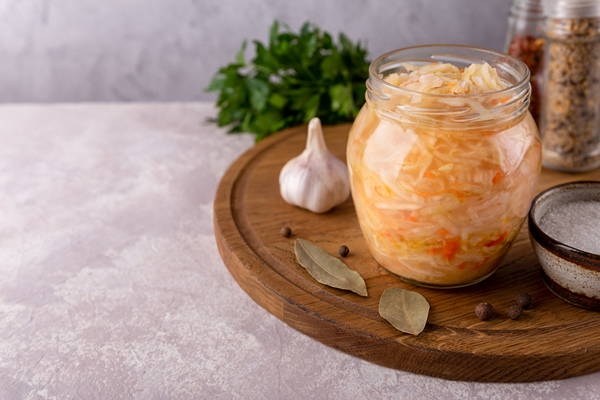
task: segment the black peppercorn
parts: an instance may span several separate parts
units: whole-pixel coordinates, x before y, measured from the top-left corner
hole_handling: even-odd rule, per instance
[[[343,245],[339,247],[338,252],[341,255],[339,256],[346,257],[349,253],[349,248],[345,245]]]
[[[477,317],[483,321],[486,321],[493,317],[494,312],[494,309],[492,305],[486,302],[481,302],[475,309],[475,313]]]
[[[520,306],[516,305],[513,305],[509,307],[507,313],[508,317],[514,320],[516,320],[520,318],[522,314],[522,310]]]
[[[531,299],[530,295],[527,293],[519,293],[515,300],[516,300],[516,302],[520,307],[521,308],[526,310],[530,308],[532,300]]]
[[[289,238],[291,236],[292,232],[290,227],[286,226],[284,226],[281,230],[280,232],[283,237]]]

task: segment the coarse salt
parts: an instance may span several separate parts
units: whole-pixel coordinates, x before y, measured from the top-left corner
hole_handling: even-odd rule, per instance
[[[543,216],[538,223],[539,227],[549,236],[565,244],[580,250],[595,254],[600,255],[600,202],[596,201],[573,201],[556,204]]]

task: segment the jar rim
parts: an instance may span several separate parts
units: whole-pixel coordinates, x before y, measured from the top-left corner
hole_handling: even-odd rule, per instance
[[[376,58],[369,66],[369,81],[372,79],[379,84],[393,91],[399,91],[396,93],[416,94],[442,98],[460,98],[489,97],[503,95],[517,91],[530,84],[530,72],[526,64],[517,58],[507,54],[485,48],[467,45],[445,44],[428,44],[399,48],[385,53]],[[490,59],[505,60],[504,66],[498,70],[499,62],[487,63],[501,72],[513,77],[516,81],[510,84],[504,89],[475,94],[439,94],[416,91],[391,84],[384,80],[382,76],[381,67],[388,67],[383,71],[389,71],[391,67],[417,60],[415,57],[422,53],[418,60],[422,63],[440,62],[446,60],[454,65],[451,61],[460,61],[467,66],[466,62],[477,63],[488,62],[482,58],[484,55]],[[412,58],[397,57],[402,54],[413,54]]]

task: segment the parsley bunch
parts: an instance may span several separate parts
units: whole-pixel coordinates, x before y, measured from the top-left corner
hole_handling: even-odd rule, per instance
[[[230,132],[248,132],[256,134],[256,141],[284,128],[306,123],[314,117],[319,117],[324,125],[353,121],[365,100],[365,82],[368,77],[369,62],[366,58],[367,51],[358,43],[354,44],[343,34],[339,34],[339,44],[335,43],[330,34],[309,23],[304,23],[298,35],[287,28],[280,33],[279,24],[276,20],[271,27],[268,46],[254,40],[256,53],[252,61],[247,64],[244,59],[246,44],[245,41],[234,62],[219,69],[205,90],[219,93],[216,106],[220,109],[216,122],[221,126],[230,126]]]

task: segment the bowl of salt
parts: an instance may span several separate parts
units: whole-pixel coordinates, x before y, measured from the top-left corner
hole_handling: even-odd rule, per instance
[[[528,217],[529,235],[533,248],[542,268],[542,275],[545,285],[558,297],[574,305],[591,310],[600,311],[600,181],[578,181],[555,186],[544,191],[534,198]]]

